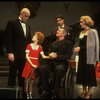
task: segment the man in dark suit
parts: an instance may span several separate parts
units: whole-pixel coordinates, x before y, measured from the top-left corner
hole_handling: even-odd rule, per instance
[[[4,55],[5,53],[4,46],[5,48],[5,40],[4,39],[5,35],[5,31],[4,30],[0,30],[0,55]]]
[[[50,90],[51,92],[51,88],[52,88],[53,90],[53,94],[55,94],[55,96],[59,98],[59,95],[58,94],[61,81],[63,76],[67,69],[68,65],[67,59],[70,59],[72,54],[73,46],[73,45],[72,41],[71,41],[67,39],[66,38],[66,33],[63,28],[59,28],[56,32],[56,39],[57,37],[56,41],[55,41],[49,46],[48,53],[47,53],[51,58],[52,59],[47,59],[43,60],[42,64],[39,68],[40,70],[39,74],[40,78],[40,88],[42,91],[41,96],[45,96]],[[51,87],[50,86],[49,80],[49,76],[52,71],[53,73],[54,74],[52,87]]]
[[[8,86],[16,86],[16,76],[18,72],[18,86],[24,87],[24,80],[21,76],[25,63],[26,59],[25,57],[25,53],[26,45],[31,42],[31,38],[30,27],[27,22],[27,20],[28,20],[30,16],[30,12],[29,9],[25,8],[23,8],[20,13],[19,17],[12,21],[8,21],[5,32],[6,34],[5,43],[6,41],[6,51],[8,56],[9,64],[9,71],[8,82]]]
[[[65,24],[65,21],[63,16],[62,15],[58,15],[57,17],[56,15],[55,21],[57,25],[52,31],[50,35],[45,38],[43,45],[44,52],[47,53],[47,50],[51,43],[56,40],[56,31],[60,28],[64,28],[64,30],[66,33],[65,32],[66,36],[66,40],[67,39],[73,42],[73,46],[75,43],[75,36],[73,32],[73,29]],[[45,43],[46,43],[46,44],[45,45]]]

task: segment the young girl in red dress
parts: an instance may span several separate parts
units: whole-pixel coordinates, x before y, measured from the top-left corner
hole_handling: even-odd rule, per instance
[[[45,56],[43,50],[42,51],[42,46],[40,44],[43,42],[44,38],[44,34],[40,32],[35,32],[34,36],[32,38],[33,43],[28,44],[25,53],[26,51],[26,63],[22,73],[22,77],[25,78],[25,91],[27,95],[27,99],[30,99],[28,98],[32,99],[32,88],[33,80],[36,79],[36,71],[34,70],[35,68],[39,67],[39,57],[41,54],[42,58],[49,58],[49,56]],[[33,75],[32,73],[32,75],[30,80],[29,79],[31,74],[34,69]],[[29,92],[28,89],[28,83],[29,85]],[[30,85],[29,82],[29,80],[30,81]]]

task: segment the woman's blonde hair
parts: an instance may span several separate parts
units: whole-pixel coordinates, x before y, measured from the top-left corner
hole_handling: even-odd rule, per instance
[[[84,24],[85,24],[90,27],[94,25],[94,22],[90,16],[81,16],[80,20],[84,22]]]
[[[44,40],[44,34],[41,32],[35,32],[34,35],[37,35],[37,39],[39,40],[38,44],[41,44]]]

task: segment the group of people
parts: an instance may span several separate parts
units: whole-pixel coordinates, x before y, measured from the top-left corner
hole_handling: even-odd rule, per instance
[[[5,40],[6,46],[6,51],[8,56],[9,64],[8,86],[12,87],[16,86],[16,76],[18,73],[18,86],[23,87],[23,93],[23,97],[25,97],[24,95],[27,95],[27,99],[32,98],[32,86],[33,80],[37,78],[37,74],[39,77],[39,89],[41,92],[40,96],[46,96],[49,92],[52,94],[52,98],[59,98],[59,89],[62,78],[67,70],[68,66],[68,59],[71,59],[73,52],[78,52],[79,56],[79,60],[77,78],[76,83],[78,84],[82,84],[83,86],[83,91],[81,95],[82,98],[90,99],[92,92],[92,87],[97,85],[95,73],[95,66],[97,61],[99,61],[99,42],[98,33],[96,29],[91,28],[94,24],[93,20],[88,16],[82,16],[80,19],[80,25],[82,29],[82,30],[79,35],[79,46],[75,48],[74,49],[75,39],[74,33],[73,33],[71,28],[65,25],[64,21],[64,17],[60,15],[55,18],[56,24],[57,22],[57,27],[52,31],[51,35],[46,38],[42,32],[34,32],[32,38],[31,35],[30,27],[27,22],[31,14],[28,8],[23,8],[20,13],[19,17],[16,19],[12,21],[8,21],[6,29],[6,36]],[[53,73],[52,82],[52,88],[49,81],[49,77],[51,73]],[[30,87],[28,87],[29,83],[30,81]],[[30,78],[31,75],[31,80]]]

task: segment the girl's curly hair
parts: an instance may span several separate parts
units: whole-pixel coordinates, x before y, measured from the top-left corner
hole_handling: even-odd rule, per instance
[[[37,35],[37,39],[40,41],[38,42],[39,44],[43,43],[44,39],[44,34],[41,32],[35,32],[34,36],[35,35]]]

